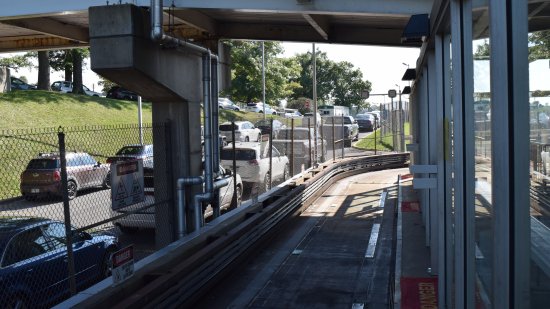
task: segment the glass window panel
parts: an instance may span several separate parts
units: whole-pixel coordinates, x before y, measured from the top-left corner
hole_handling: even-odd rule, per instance
[[[492,138],[491,129],[491,108],[499,108],[498,104],[492,107],[490,87],[490,41],[488,1],[485,0],[476,5],[472,11],[473,49],[473,120],[475,159],[475,240],[476,288],[476,304],[478,308],[490,308],[493,302],[492,279],[494,270],[492,264],[493,258],[493,227],[492,223],[494,212],[499,210],[492,203],[492,165],[491,142]]]
[[[528,38],[529,54],[529,104],[530,144],[529,148],[531,181],[530,185],[531,201],[529,210],[531,217],[531,240],[531,263],[530,268],[531,308],[547,308],[550,297],[550,252],[550,204],[550,191],[547,187],[550,179],[550,73],[550,30],[543,30],[530,33]],[[550,29],[550,22],[544,22],[541,28]],[[533,10],[537,16],[544,13]],[[533,4],[529,9],[538,7]]]

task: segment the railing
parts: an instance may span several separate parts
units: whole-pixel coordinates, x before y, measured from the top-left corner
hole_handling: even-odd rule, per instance
[[[234,265],[271,233],[275,231],[279,223],[288,217],[299,213],[328,188],[335,180],[365,172],[402,167],[408,165],[409,153],[350,158],[312,168],[290,179],[258,197],[257,202],[248,201],[238,209],[216,219],[206,226],[198,233],[188,235],[179,241],[142,260],[136,264],[136,274],[126,282],[116,287],[111,287],[111,279],[106,279],[94,287],[94,294],[85,291],[63,303],[59,306],[100,307],[104,306],[129,307],[181,307],[191,303],[206,292],[208,288]]]

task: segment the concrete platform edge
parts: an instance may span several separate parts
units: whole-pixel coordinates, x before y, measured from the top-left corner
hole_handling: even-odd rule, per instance
[[[401,274],[401,265],[402,243],[402,214],[401,207],[402,197],[401,178],[401,174],[398,177],[398,188],[397,211],[397,215],[396,240],[396,252],[395,265],[394,288],[394,309],[401,309],[401,288],[400,284]]]

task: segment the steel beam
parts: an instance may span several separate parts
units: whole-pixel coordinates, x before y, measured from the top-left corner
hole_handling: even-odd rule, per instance
[[[326,40],[328,40],[329,27],[329,23],[327,18],[324,16],[317,15],[303,14],[304,19],[306,19],[311,26],[318,32],[318,34]]]
[[[0,39],[0,53],[11,52],[25,51],[34,50],[41,50],[62,49],[82,47],[87,47],[89,44],[80,43],[76,41],[55,37],[35,36],[27,36],[21,39],[12,40],[8,39]]]
[[[75,41],[81,42],[81,43],[90,41],[87,28],[82,27],[61,22],[51,18],[45,17],[36,17],[34,18],[25,18],[1,21],[2,23],[39,32],[44,34]]]
[[[356,0],[342,0],[338,1],[330,0],[314,0],[307,4],[301,4],[294,0],[261,1],[253,0],[234,0],[232,1],[222,0],[200,1],[192,0],[174,0],[175,7],[183,7],[193,9],[222,9],[245,13],[264,12],[313,14],[322,14],[326,13],[335,14],[363,14],[368,13],[372,14],[395,15],[429,14],[431,10],[433,2],[432,0],[417,0],[413,1],[405,0],[376,0],[372,1]]]
[[[197,29],[201,31],[207,32],[211,35],[216,35],[217,31],[217,22],[208,16],[198,11],[194,10],[182,9],[184,10],[174,10],[173,15],[183,23],[187,25]]]

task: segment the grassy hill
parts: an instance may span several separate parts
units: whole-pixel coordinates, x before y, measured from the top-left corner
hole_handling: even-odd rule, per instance
[[[76,127],[88,125],[104,125],[137,124],[137,102],[87,96],[45,91],[15,91],[8,93],[0,93],[0,130],[28,129],[66,127]],[[220,122],[235,120],[248,120],[254,122],[262,118],[261,114],[220,110]],[[151,103],[143,102],[143,123],[152,123],[152,108]]]
[[[0,200],[19,196],[19,176],[31,158],[42,152],[54,151],[58,149],[57,127],[61,126],[65,128],[66,136],[66,146],[68,150],[88,152],[101,162],[105,162],[106,157],[112,155],[121,147],[126,144],[139,142],[138,137],[137,118],[137,102],[44,91],[16,91],[0,95],[0,179]],[[220,123],[231,120],[248,120],[254,122],[263,118],[262,114],[220,110]],[[152,120],[152,103],[143,103],[143,122],[145,123],[144,138],[144,143],[151,143],[153,129],[150,124]]]
[[[104,98],[44,91],[14,91],[6,94],[0,93],[0,130],[7,129],[25,129],[63,126],[67,127],[91,125],[137,124],[137,102],[110,99]],[[151,103],[143,103],[143,122],[148,123],[152,122]]]

